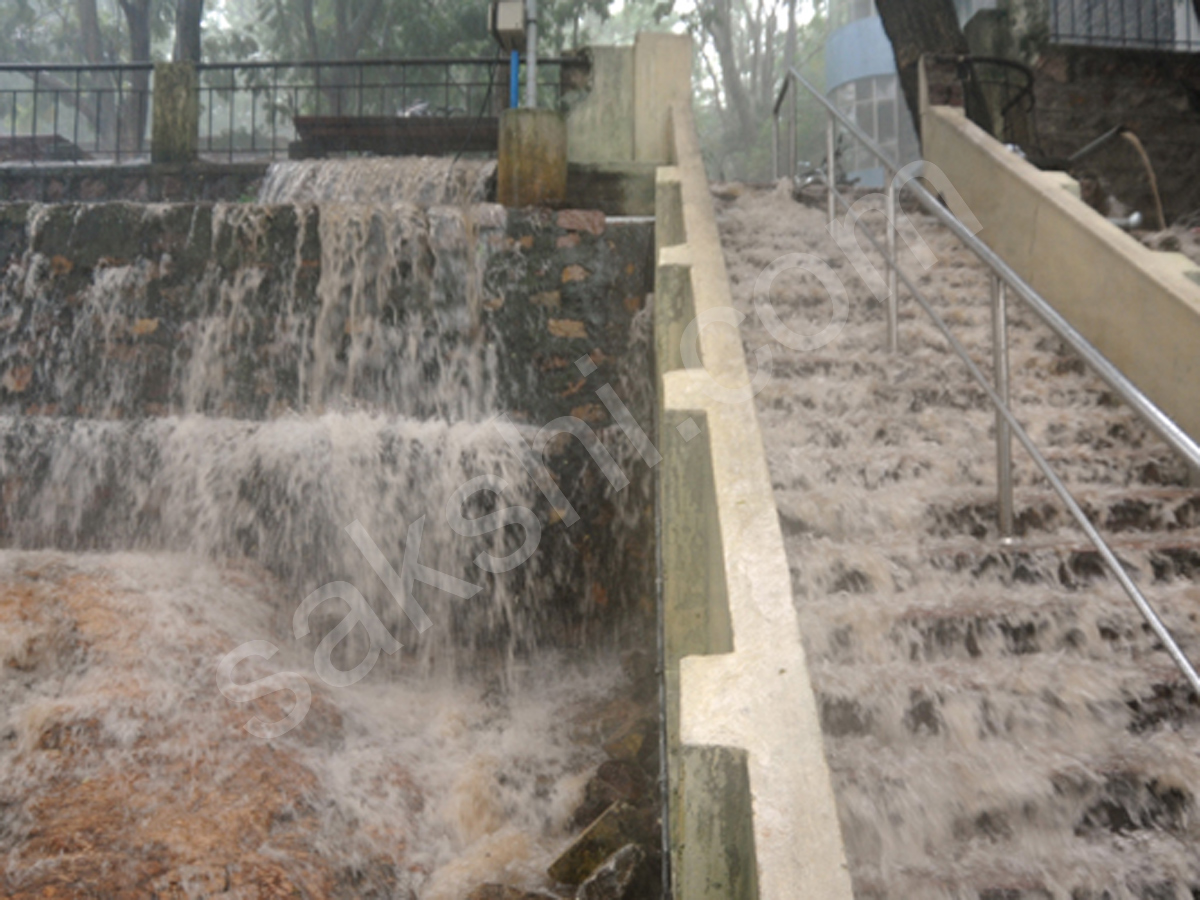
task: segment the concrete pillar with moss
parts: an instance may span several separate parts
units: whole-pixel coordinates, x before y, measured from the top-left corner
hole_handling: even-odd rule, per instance
[[[154,69],[153,112],[151,158],[153,163],[185,163],[194,161],[198,156],[199,104],[196,66],[190,62],[156,63]]]

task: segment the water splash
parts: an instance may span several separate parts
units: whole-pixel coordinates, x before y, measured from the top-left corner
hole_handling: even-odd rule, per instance
[[[1024,454],[1016,453],[1018,545],[999,545],[996,527],[994,414],[922,311],[901,297],[899,355],[885,353],[886,317],[832,241],[821,213],[780,196],[751,192],[722,209],[721,229],[736,301],[748,315],[742,333],[749,352],[771,339],[754,315],[750,295],[759,271],[799,245],[834,265],[852,297],[850,319],[838,340],[811,353],[776,348],[776,379],[756,398],[791,568],[798,619],[821,716],[856,895],[865,898],[1113,898],[1184,897],[1200,886],[1195,810],[1200,716],[1174,668]],[[1009,329],[1014,411],[1127,563],[1190,656],[1198,656],[1194,554],[1197,498],[1179,461],[1021,304],[1011,305]],[[905,256],[934,305],[986,370],[991,351],[987,274],[953,238],[923,216],[918,226],[940,261],[927,273]],[[793,271],[777,278],[772,301],[790,329],[813,334],[829,320],[828,296],[815,279]]]
[[[404,202],[425,207],[439,205],[456,205],[485,202],[494,196],[495,161],[436,157],[397,157],[276,162],[271,165],[259,193],[259,202],[265,204],[298,203],[361,203],[386,206]]]

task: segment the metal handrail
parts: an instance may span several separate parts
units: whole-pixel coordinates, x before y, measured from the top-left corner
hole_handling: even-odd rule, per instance
[[[222,69],[321,68],[354,68],[465,65],[492,65],[496,60],[490,57],[413,57],[409,58],[370,58],[347,60],[292,60],[273,61],[265,60],[204,62],[196,65],[197,71]],[[539,57],[538,65],[549,65],[586,67],[588,63],[584,57]],[[5,65],[0,68],[7,69],[14,67]]]
[[[850,211],[851,203],[837,190],[832,148],[837,124],[843,127],[885,166],[888,220],[886,248],[869,232],[860,228],[871,244],[885,259],[888,269],[888,342],[891,353],[898,349],[896,279],[900,279],[964,363],[995,409],[996,415],[1000,534],[1011,541],[1012,523],[1011,436],[1016,437],[1067,508],[1197,694],[1200,694],[1200,676],[1109,546],[1009,408],[1006,315],[1007,289],[1012,288],[1063,341],[1081,356],[1086,364],[1193,468],[1200,469],[1200,447],[1041,297],[1037,292],[922,185],[910,179],[905,185],[926,209],[992,270],[992,306],[996,384],[992,385],[910,277],[897,265],[895,211],[897,162],[794,68],[785,74],[785,80],[795,80],[824,106],[828,114],[827,142],[830,148],[825,176],[829,196],[828,211],[831,224],[836,216],[836,203]],[[850,217],[860,227],[862,217]]]

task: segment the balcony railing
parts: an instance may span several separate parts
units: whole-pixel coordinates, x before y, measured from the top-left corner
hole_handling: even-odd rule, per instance
[[[1056,43],[1091,46],[1195,52],[1200,49],[1200,30],[1192,0],[1049,0],[1050,39]]]

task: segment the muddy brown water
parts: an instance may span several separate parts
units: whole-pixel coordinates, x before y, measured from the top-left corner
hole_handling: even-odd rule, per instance
[[[736,303],[747,315],[741,330],[748,353],[771,343],[774,377],[756,399],[792,572],[795,602],[819,708],[857,898],[1185,900],[1200,895],[1196,793],[1200,780],[1200,707],[1135,611],[1019,448],[1015,451],[1018,542],[1003,548],[995,529],[994,414],[922,310],[901,295],[899,356],[887,356],[884,308],[867,290],[827,231],[822,210],[793,202],[786,191],[722,189],[714,199]],[[1012,302],[1009,334],[1015,412],[1103,531],[1192,659],[1200,658],[1198,495],[1177,460],[1018,302]],[[778,256],[797,251],[815,254],[833,267],[850,293],[849,321],[836,339],[812,352],[793,351],[774,341],[754,312],[752,294],[759,273]],[[905,264],[984,369],[991,370],[988,276],[972,256],[929,218],[913,216],[938,261],[927,271],[905,252]],[[815,279],[794,270],[778,275],[770,296],[783,323],[799,333],[816,333],[830,321],[831,303]]]
[[[182,395],[158,416],[136,416],[122,343],[159,328],[159,320],[130,319],[131,300],[145,285],[143,267],[170,267],[171,258],[109,259],[71,302],[82,305],[73,338],[100,350],[90,382],[59,359],[58,386],[87,399],[87,414],[22,408],[19,393],[29,376],[9,371],[0,428],[1,523],[7,546],[0,555],[0,888],[4,896],[361,896],[460,900],[483,882],[552,889],[546,867],[580,829],[579,815],[607,739],[654,708],[632,698],[628,650],[653,648],[651,594],[631,617],[591,576],[608,535],[643,515],[645,483],[615,495],[571,532],[557,519],[511,443],[496,427],[496,345],[483,341],[468,321],[481,296],[473,233],[504,212],[483,203],[492,167],[466,162],[365,160],[349,164],[283,164],[264,183],[265,201],[321,204],[322,263],[316,310],[293,310],[282,296],[261,321],[263,269],[191,289],[220,292],[208,315],[186,324],[194,349],[171,370]],[[267,348],[300,362],[289,408],[240,415],[235,381],[253,333],[274,327]],[[5,329],[55,314],[37,287],[63,261],[37,251],[45,216],[33,211],[30,247],[0,287]],[[272,207],[219,205],[237,242],[268,242]],[[332,636],[356,589],[402,647],[380,654],[363,620]],[[250,641],[260,649],[233,669],[237,684],[273,677],[275,691],[254,699],[221,692],[224,657]],[[265,740],[247,733],[247,722],[274,723],[294,710],[304,684],[309,710],[297,727]],[[399,329],[382,307],[409,289],[420,291],[421,315]],[[341,587],[308,618],[309,634],[297,637],[296,610],[310,593],[332,582]],[[391,583],[345,529],[356,520],[393,568]],[[529,564],[495,567],[522,547],[532,528],[547,535]],[[360,681],[332,686],[315,667],[323,655],[340,674],[365,665]],[[608,433],[601,438],[621,465],[631,467],[634,449]],[[453,526],[450,510],[493,517],[491,527]],[[426,574],[402,585],[406,547]],[[419,628],[401,600],[417,601],[429,621]],[[515,432],[530,442],[536,429],[518,421]],[[434,274],[417,284],[411,273],[424,265]],[[169,207],[144,207],[138,215],[168,215]],[[251,388],[268,396],[275,386],[261,379]]]

